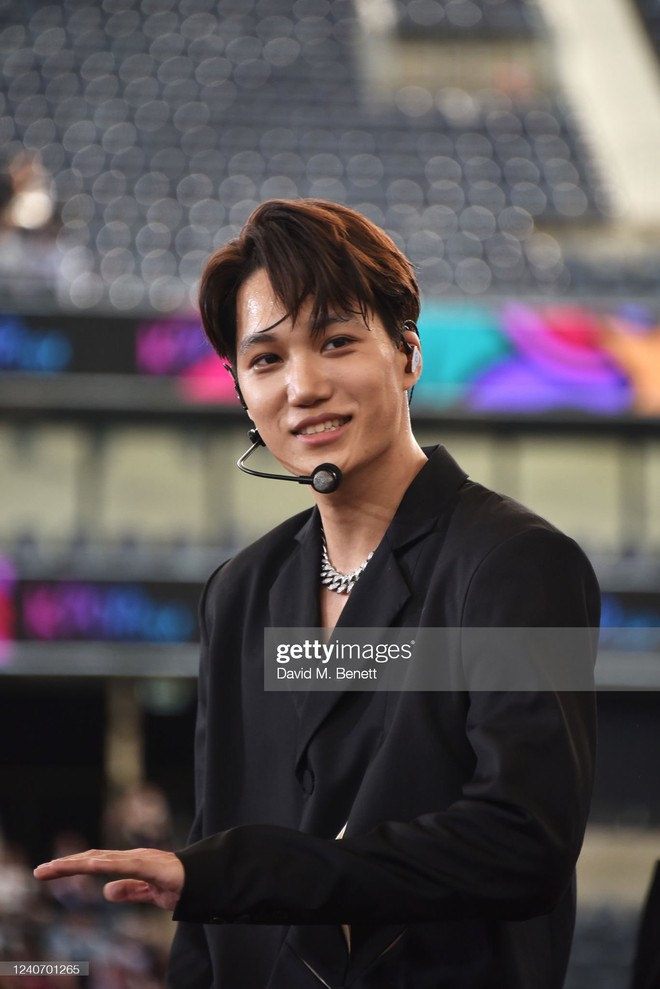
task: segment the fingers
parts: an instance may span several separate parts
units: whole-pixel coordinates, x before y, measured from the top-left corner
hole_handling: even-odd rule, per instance
[[[135,853],[149,850],[111,851],[93,849],[88,851],[64,857],[39,865],[34,871],[35,877],[39,879],[51,879],[80,874],[89,874],[94,873],[105,874],[114,872],[141,876],[141,858]]]
[[[40,865],[34,870],[35,877],[42,880],[47,880],[80,874],[115,874],[129,878],[145,880],[171,890],[179,891],[183,884],[184,875],[182,863],[173,853],[153,848],[142,848],[123,851],[101,850],[95,849],[60,858]]]

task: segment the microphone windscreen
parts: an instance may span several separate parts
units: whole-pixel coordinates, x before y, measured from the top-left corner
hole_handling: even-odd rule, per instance
[[[330,464],[321,464],[312,471],[312,485],[315,490],[320,493],[332,493],[339,487],[343,476],[341,471],[336,465]]]

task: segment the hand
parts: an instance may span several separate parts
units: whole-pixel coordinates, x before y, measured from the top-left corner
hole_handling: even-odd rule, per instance
[[[112,902],[149,903],[168,910],[173,910],[181,894],[185,877],[183,865],[174,853],[152,848],[140,848],[123,851],[99,850],[95,849],[63,857],[38,866],[34,871],[36,879],[47,880],[81,874],[118,874],[127,877],[105,884],[104,897]]]

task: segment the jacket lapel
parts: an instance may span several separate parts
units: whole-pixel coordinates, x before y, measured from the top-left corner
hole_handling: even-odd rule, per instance
[[[319,617],[319,606],[318,583],[321,549],[320,524],[318,510],[315,508],[295,536],[295,546],[272,583],[269,596],[269,608],[272,627],[301,627],[318,625]]]
[[[272,584],[269,597],[270,627],[287,628],[318,627],[320,623],[319,598],[319,570],[321,555],[320,521],[317,509],[313,509],[310,517],[297,533],[295,547]],[[304,690],[294,688],[290,693],[299,715],[307,695]]]

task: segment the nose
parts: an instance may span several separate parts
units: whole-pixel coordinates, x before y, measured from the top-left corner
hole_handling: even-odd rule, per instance
[[[326,364],[320,355],[308,352],[293,355],[289,363],[287,383],[287,398],[291,405],[308,407],[329,399],[331,392],[331,383],[327,373]]]

